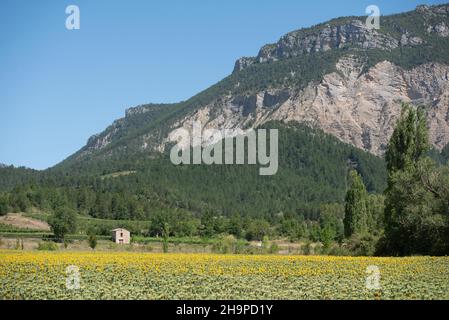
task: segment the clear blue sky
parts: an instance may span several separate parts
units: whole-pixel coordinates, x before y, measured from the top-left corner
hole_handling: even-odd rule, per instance
[[[43,169],[56,164],[83,146],[91,135],[102,131],[114,120],[123,116],[126,108],[149,102],[174,102],[186,99],[222,79],[231,72],[236,59],[241,56],[255,56],[262,45],[276,41],[285,33],[303,27],[307,27],[338,16],[363,15],[366,7],[371,4],[379,5],[382,15],[411,10],[421,3],[433,4],[446,2],[425,0],[327,0],[304,1],[296,0],[126,0],[38,0],[0,0],[0,163]],[[65,27],[65,7],[71,4],[79,5],[81,13],[81,30],[68,31]]]

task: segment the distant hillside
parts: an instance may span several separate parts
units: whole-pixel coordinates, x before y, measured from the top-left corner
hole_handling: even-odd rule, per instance
[[[0,191],[10,190],[16,186],[26,184],[34,181],[39,175],[39,171],[22,167],[18,168],[12,166],[0,165]]]
[[[62,200],[74,209],[99,218],[122,219],[138,219],[149,218],[157,210],[183,210],[197,214],[213,211],[217,214],[231,215],[236,213],[246,216],[263,216],[270,217],[279,212],[289,213],[301,216],[308,215],[316,216],[320,205],[324,203],[343,203],[348,169],[355,168],[360,172],[370,192],[382,192],[386,182],[386,172],[384,160],[346,144],[320,130],[293,123],[287,126],[281,123],[268,123],[269,127],[280,128],[279,147],[279,171],[275,176],[265,177],[259,175],[258,166],[250,165],[175,166],[171,162],[167,154],[144,158],[137,156],[128,156],[109,158],[103,161],[89,162],[80,162],[68,172],[60,167],[31,176],[29,186],[20,187],[16,192],[25,194],[30,206],[53,208]],[[133,172],[127,175],[115,174],[121,172]]]

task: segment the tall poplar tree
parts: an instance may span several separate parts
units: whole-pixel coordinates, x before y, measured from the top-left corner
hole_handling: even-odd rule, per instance
[[[348,237],[352,236],[354,234],[362,234],[367,232],[367,192],[364,184],[359,174],[353,169],[349,174],[349,189],[347,192],[345,200],[345,207],[344,228],[345,236]]]
[[[388,187],[386,191],[385,212],[385,233],[386,239],[384,251],[389,254],[400,255],[406,255],[415,253],[426,254],[440,254],[446,251],[443,239],[445,231],[447,218],[445,218],[446,194],[440,191],[446,188],[438,180],[441,175],[432,160],[425,157],[429,149],[428,135],[425,115],[422,108],[417,109],[408,105],[404,105],[402,114],[388,146],[386,156],[388,171]]]
[[[407,104],[403,104],[401,117],[396,126],[387,148],[386,154],[387,168],[390,175],[399,170],[407,170],[412,166],[429,150],[428,131],[426,125],[426,117],[423,108],[415,108]]]
[[[412,174],[416,164],[425,154],[429,150],[428,133],[426,125],[426,118],[423,108],[415,108],[407,104],[403,104],[402,114],[396,126],[387,148],[386,155],[388,174],[388,187],[386,191],[386,203],[385,214],[386,230],[387,234],[392,231],[397,223],[400,215],[403,214],[403,209],[406,204],[397,202],[392,194],[394,187],[394,178],[398,172]]]

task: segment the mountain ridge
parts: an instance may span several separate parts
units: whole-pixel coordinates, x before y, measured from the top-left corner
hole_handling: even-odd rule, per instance
[[[423,39],[398,26],[387,26],[400,33],[400,37],[388,34],[385,29],[375,30],[370,30],[363,22],[366,17],[354,17],[341,17],[307,28],[302,28],[288,33],[280,38],[278,42],[265,45],[260,50],[256,57],[243,57],[238,59],[235,64],[234,72],[239,71],[255,63],[264,63],[303,54],[326,51],[336,48],[342,49],[351,43],[355,43],[365,49],[373,49],[377,48],[386,49],[392,49],[401,46],[412,46],[422,44]],[[413,12],[421,13],[424,15],[447,15],[449,11],[447,4],[433,6],[419,5]],[[445,37],[449,36],[449,29],[447,25],[441,22],[437,24],[434,23],[427,26],[427,32],[435,32]],[[403,15],[408,13],[401,13],[388,16],[389,19]],[[380,19],[385,19],[384,15]]]
[[[399,116],[401,102],[422,103],[438,108],[427,108],[432,142],[439,151],[449,142],[448,112],[445,107],[449,96],[447,85],[449,58],[449,4],[435,6],[419,6],[414,11],[381,17],[381,30],[368,30],[363,23],[364,17],[344,17],[331,20],[312,27],[289,32],[276,43],[263,46],[256,57],[238,59],[234,70],[229,76],[186,101],[172,104],[149,104],[127,109],[124,118],[118,119],[104,131],[89,138],[85,147],[67,159],[62,163],[111,156],[115,153],[134,152],[163,152],[168,144],[172,143],[171,134],[180,127],[188,127],[195,120],[205,121],[204,127],[247,129],[271,120],[294,121],[303,122],[320,128],[345,142],[377,155],[383,153],[395,120]],[[336,86],[335,82],[353,81],[347,92],[356,90],[358,79],[365,80],[365,90],[371,81],[379,85],[371,90],[390,92],[390,97],[361,96],[366,101],[357,105],[357,95],[342,103],[338,101],[342,86]],[[369,116],[370,109],[384,110],[384,114],[374,115],[381,120],[366,127],[366,120]],[[355,110],[365,117],[354,117],[350,114],[340,116],[348,105],[356,106]],[[325,115],[330,112],[324,107],[325,97],[330,94],[328,102],[334,109],[334,119]],[[393,98],[397,80],[405,90],[397,99]],[[314,96],[310,94],[321,89],[323,94]],[[334,97],[329,89],[332,85],[336,91]],[[384,76],[390,71],[396,74],[391,77]],[[420,77],[425,77],[424,85],[420,85]],[[393,81],[382,86],[382,81]],[[431,77],[436,71],[439,77]],[[350,74],[358,69],[356,76]],[[311,100],[305,101],[308,93]],[[316,104],[321,99],[321,105]]]

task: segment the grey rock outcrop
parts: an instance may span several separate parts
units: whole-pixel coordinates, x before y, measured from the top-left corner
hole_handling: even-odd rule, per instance
[[[404,30],[401,37],[397,38],[380,32],[372,28],[368,28],[364,22],[355,19],[348,23],[340,25],[327,25],[320,28],[316,27],[311,30],[300,30],[289,33],[284,36],[275,44],[270,44],[261,48],[256,58],[252,58],[244,57],[237,60],[235,64],[234,72],[243,70],[247,67],[256,63],[260,63],[271,62],[317,52],[325,52],[334,49],[355,48],[367,50],[372,49],[391,50],[403,46],[416,46],[424,43],[423,39]],[[444,32],[439,25],[438,32]]]
[[[274,45],[269,45],[262,48],[257,57],[259,63],[279,60],[313,52],[323,52],[338,48],[341,49],[351,46],[358,47],[362,49],[381,49],[388,50],[396,48],[400,45],[398,40],[390,36],[382,34],[373,29],[369,29],[361,20],[354,20],[350,23],[339,26],[334,26],[328,25],[320,30],[309,35],[305,35],[301,30],[290,33],[281,38],[279,42]]]
[[[433,26],[429,26],[427,30],[428,33],[436,33],[438,36],[443,37],[449,37],[449,27],[443,22],[441,22]]]
[[[241,71],[256,62],[256,59],[252,57],[243,57],[241,58],[240,58],[236,61],[234,69],[234,72]]]

